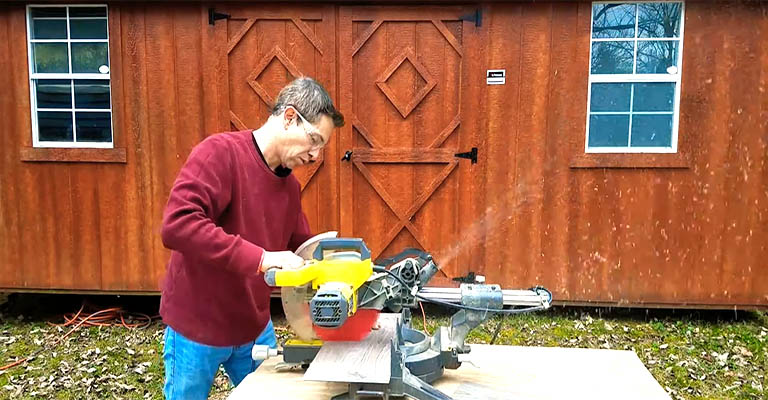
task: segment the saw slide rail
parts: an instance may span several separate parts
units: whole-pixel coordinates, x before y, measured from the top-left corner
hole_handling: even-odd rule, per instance
[[[523,306],[532,307],[536,306],[549,305],[553,299],[551,295],[548,291],[543,293],[534,289],[522,290],[502,289],[503,301],[503,306]],[[449,288],[425,287],[418,292],[419,297],[426,299],[454,303],[461,303],[461,288]]]

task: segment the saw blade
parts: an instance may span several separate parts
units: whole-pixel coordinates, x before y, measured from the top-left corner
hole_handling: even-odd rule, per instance
[[[314,331],[310,315],[309,303],[314,293],[310,285],[293,287],[281,287],[281,300],[286,319],[289,325],[294,331],[299,339],[307,341],[319,339]]]

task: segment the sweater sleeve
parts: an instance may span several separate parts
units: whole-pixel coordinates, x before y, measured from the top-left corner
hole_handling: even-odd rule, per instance
[[[228,144],[225,140],[212,136],[205,140],[193,150],[179,174],[171,190],[168,202],[164,211],[161,235],[163,244],[168,248],[200,261],[214,268],[222,268],[244,274],[257,274],[263,257],[264,249],[244,239],[239,235],[228,234],[215,222],[228,207],[231,196],[233,180]]]

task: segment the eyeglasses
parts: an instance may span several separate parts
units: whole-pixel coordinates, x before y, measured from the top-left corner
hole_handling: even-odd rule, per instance
[[[292,106],[288,106],[287,108],[293,109],[300,118],[303,124],[311,129],[308,132],[305,128],[305,132],[309,138],[313,150],[321,149],[324,145],[324,142],[322,138],[319,133],[319,130],[312,124],[306,120],[303,116],[296,108]]]

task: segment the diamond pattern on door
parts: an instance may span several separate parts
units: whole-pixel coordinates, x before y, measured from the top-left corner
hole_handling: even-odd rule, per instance
[[[398,110],[405,119],[413,110],[427,95],[435,86],[436,82],[415,55],[413,48],[408,48],[397,59],[396,58],[378,79],[376,83],[379,88]],[[387,81],[403,64],[407,60],[413,66],[418,74],[424,81],[425,85],[419,89],[407,103],[403,104],[399,97],[387,83]]]
[[[247,78],[246,81],[261,98],[270,107],[274,105],[276,94],[272,95],[268,93],[266,89],[259,83],[258,79],[270,63],[275,59],[290,73],[293,78],[297,78],[304,75],[285,54],[283,50],[278,46],[276,45],[272,50],[264,56],[260,62]]]
[[[283,85],[300,76],[311,76],[318,79],[317,69],[324,53],[324,42],[306,22],[305,18],[316,25],[318,17],[312,16],[298,16],[287,13],[282,15],[266,12],[259,16],[259,10],[248,9],[245,14],[254,13],[258,15],[243,18],[234,13],[228,23],[245,20],[228,36],[227,55],[230,72],[229,121],[234,128],[239,130],[254,129],[264,122],[272,108],[279,90]],[[295,173],[304,189],[322,166],[324,162],[324,152],[322,150],[315,163]],[[243,91],[246,88],[255,94],[255,98]],[[297,56],[304,57],[311,62],[297,60]],[[272,37],[280,40],[263,40],[267,37]],[[300,11],[295,9],[293,14]]]
[[[268,119],[280,88],[295,78],[304,75],[314,78],[328,90],[334,101],[338,102],[336,75],[336,8],[332,5],[290,5],[231,3],[217,6],[217,11],[230,15],[228,19],[217,21],[214,27],[205,26],[206,31],[213,29],[219,46],[219,61],[208,74],[217,77],[216,93],[211,93],[217,100],[220,130],[247,130],[259,128]],[[292,172],[302,187],[302,206],[313,232],[338,230],[339,212],[337,173],[339,161],[335,155],[338,151],[338,133],[335,133],[314,163],[297,168]]]

